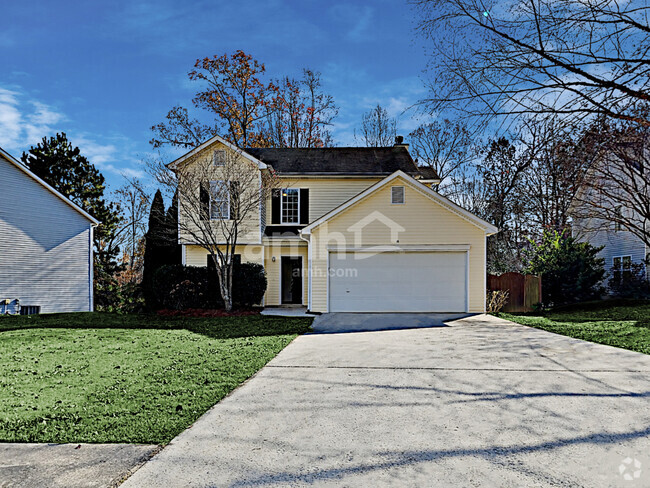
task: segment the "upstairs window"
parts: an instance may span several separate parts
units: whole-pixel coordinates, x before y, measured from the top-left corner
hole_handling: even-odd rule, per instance
[[[615,208],[615,214],[614,229],[617,233],[618,232],[622,230],[622,224],[621,222],[623,218],[623,213],[622,208],[623,207],[619,206]]]
[[[391,203],[394,204],[404,204],[405,200],[404,193],[404,187],[402,186],[394,186],[392,187],[391,188]]]
[[[225,165],[226,161],[226,151],[222,149],[219,150],[215,150],[214,149],[212,162],[215,167],[221,167]]]
[[[230,192],[228,183],[224,181],[211,181],[210,184],[210,210],[209,208],[210,219],[215,220],[226,220],[230,218]]]
[[[283,189],[281,192],[281,224],[299,224],[300,220],[300,193],[298,189]]]

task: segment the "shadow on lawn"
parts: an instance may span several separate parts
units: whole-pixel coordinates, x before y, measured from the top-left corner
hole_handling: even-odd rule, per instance
[[[82,312],[80,313],[45,314],[44,315],[0,317],[0,333],[4,332],[27,329],[99,329],[186,330],[213,338],[221,339],[302,334],[308,332],[311,327],[311,318],[297,317],[293,318],[256,315],[221,317],[165,317],[152,314],[117,314],[97,312]]]

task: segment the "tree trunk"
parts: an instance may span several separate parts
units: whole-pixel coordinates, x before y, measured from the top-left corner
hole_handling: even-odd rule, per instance
[[[221,296],[224,303],[224,307],[225,311],[230,312],[233,306],[232,293],[232,262],[231,262],[223,267],[219,266],[219,283]]]

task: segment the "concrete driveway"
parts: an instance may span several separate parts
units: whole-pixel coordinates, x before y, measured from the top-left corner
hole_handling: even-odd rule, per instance
[[[650,486],[650,356],[567,338],[482,315],[447,323],[447,327],[338,334],[302,335],[253,378],[222,401],[126,481],[124,487],[193,486],[433,486],[566,487]]]

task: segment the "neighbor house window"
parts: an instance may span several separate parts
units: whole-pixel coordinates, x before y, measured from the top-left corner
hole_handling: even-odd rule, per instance
[[[391,188],[391,203],[394,204],[403,204],[405,200],[404,195],[404,187],[402,186],[394,186],[392,187]]]
[[[214,150],[213,155],[213,162],[214,166],[224,166],[226,161],[226,151],[224,150]]]
[[[622,229],[621,221],[623,217],[622,207],[618,206],[615,210],[615,217],[616,219],[614,223],[614,230],[617,231],[621,231]]]
[[[228,182],[223,181],[210,181],[210,218],[215,220],[230,219],[230,195]]]
[[[299,224],[299,197],[300,193],[298,189],[283,189],[281,195],[281,223],[286,224]]]
[[[626,277],[631,271],[631,256],[619,256],[613,258],[613,262],[612,271],[615,277],[619,278],[622,276]]]

